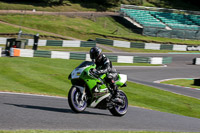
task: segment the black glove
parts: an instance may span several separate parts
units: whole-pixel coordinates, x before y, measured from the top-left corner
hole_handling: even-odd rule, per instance
[[[93,73],[96,75],[100,75],[100,71],[99,71],[95,69],[93,69]]]

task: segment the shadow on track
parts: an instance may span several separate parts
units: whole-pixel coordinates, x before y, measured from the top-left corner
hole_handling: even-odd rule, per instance
[[[63,113],[67,113],[78,114],[74,112],[70,109],[64,108],[45,107],[43,106],[26,105],[22,104],[15,104],[9,103],[5,103],[3,104],[10,105],[22,108],[33,109],[40,110],[49,111]],[[97,113],[86,111],[83,112],[79,114],[97,115],[112,116],[112,115],[105,114],[99,113]]]

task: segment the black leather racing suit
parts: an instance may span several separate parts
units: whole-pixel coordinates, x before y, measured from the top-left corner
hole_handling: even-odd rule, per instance
[[[100,59],[95,61],[97,73],[99,75],[108,73],[107,74],[106,80],[110,85],[110,86],[114,91],[115,94],[117,91],[117,86],[115,85],[115,81],[117,77],[117,73],[116,69],[112,67],[112,62],[103,54],[99,55],[101,56]]]

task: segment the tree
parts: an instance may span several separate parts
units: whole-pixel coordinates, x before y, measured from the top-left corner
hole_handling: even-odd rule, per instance
[[[121,0],[96,0],[95,2],[101,5],[115,6],[118,5]],[[94,0],[90,0],[92,1]]]
[[[59,0],[59,4],[62,5],[64,0]]]
[[[50,5],[58,4],[62,5],[64,1],[65,0],[43,0],[44,2],[49,4]]]

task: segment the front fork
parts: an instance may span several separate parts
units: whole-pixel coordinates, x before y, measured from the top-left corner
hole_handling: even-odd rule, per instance
[[[81,96],[79,98],[80,102],[81,101],[87,100],[86,99],[85,87],[79,86],[73,86],[77,88],[78,88],[81,94]]]

